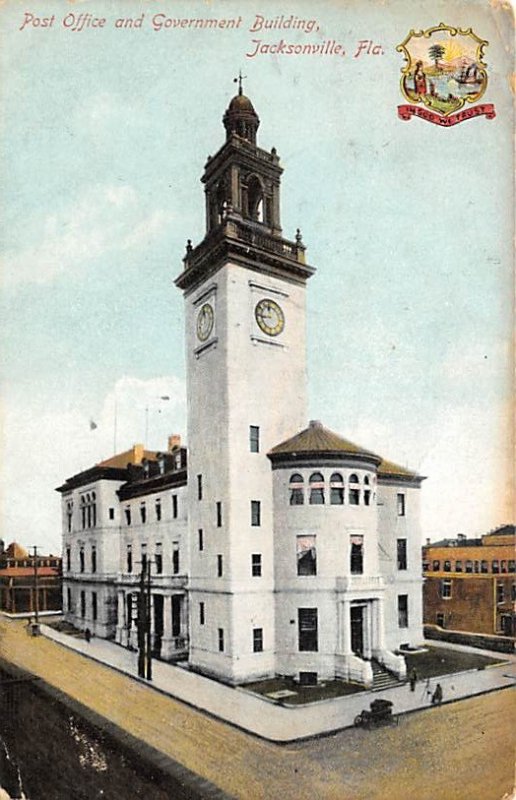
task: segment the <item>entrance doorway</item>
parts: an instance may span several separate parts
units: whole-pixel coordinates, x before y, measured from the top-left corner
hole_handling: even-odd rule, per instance
[[[350,611],[351,633],[351,648],[353,653],[359,657],[363,657],[364,645],[363,627],[364,607],[362,606],[351,606]]]
[[[163,595],[155,594],[153,596],[154,618],[154,629],[153,652],[153,656],[159,657],[161,653],[163,630],[163,602],[164,600]]]

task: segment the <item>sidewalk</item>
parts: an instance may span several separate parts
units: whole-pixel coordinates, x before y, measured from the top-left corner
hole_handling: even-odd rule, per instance
[[[237,688],[229,687],[185,669],[153,660],[153,681],[149,683],[137,677],[137,654],[110,642],[95,638],[88,642],[62,634],[45,625],[41,625],[42,633],[48,638],[66,647],[133,677],[138,681],[248,732],[273,742],[288,742],[329,733],[353,725],[354,718],[375,699],[380,697],[392,701],[394,714],[403,714],[430,707],[430,695],[424,681],[418,683],[414,692],[410,691],[408,684],[381,692],[366,691],[309,705],[286,708]],[[432,692],[438,681],[443,690],[443,704],[504,688],[516,684],[516,657],[497,653],[488,653],[507,663],[485,669],[447,675],[431,679],[429,688]],[[453,649],[471,649],[457,646]]]

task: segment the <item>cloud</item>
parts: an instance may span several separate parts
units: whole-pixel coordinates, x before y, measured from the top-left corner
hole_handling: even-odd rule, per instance
[[[88,189],[79,196],[74,204],[65,210],[48,214],[43,220],[41,233],[35,242],[25,247],[7,253],[2,266],[3,283],[6,288],[29,283],[41,284],[49,282],[66,273],[77,270],[85,264],[110,253],[140,248],[160,231],[165,230],[172,220],[172,214],[161,209],[148,210],[143,217],[139,196],[133,187],[107,185]]]
[[[22,396],[8,398],[5,407],[3,424],[2,471],[3,497],[1,512],[0,538],[19,541],[26,546],[36,544],[55,553],[61,550],[61,523],[60,496],[53,490],[69,477],[112,455],[114,451],[116,397],[116,451],[122,452],[140,441],[152,449],[167,449],[167,435],[175,433],[186,434],[185,382],[172,374],[145,380],[130,375],[120,378],[99,404],[87,414],[76,408],[67,408],[49,404],[46,408],[37,407]],[[93,431],[89,425],[92,419],[97,426]],[[145,443],[146,428],[149,437]]]

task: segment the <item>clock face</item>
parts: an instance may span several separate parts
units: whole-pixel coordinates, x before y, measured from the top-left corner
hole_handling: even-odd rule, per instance
[[[255,309],[255,317],[258,325],[263,332],[270,336],[276,336],[284,330],[285,320],[284,314],[280,306],[273,300],[265,298],[259,301]]]
[[[197,317],[197,337],[202,342],[206,341],[212,332],[214,321],[214,312],[213,308],[209,303],[205,303],[201,308]]]

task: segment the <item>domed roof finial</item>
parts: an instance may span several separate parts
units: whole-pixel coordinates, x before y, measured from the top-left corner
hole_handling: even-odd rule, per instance
[[[242,76],[241,70],[239,70],[239,72],[238,77],[234,78],[233,81],[234,82],[239,84],[238,93],[239,95],[243,95],[242,84],[243,79],[247,78],[247,76]]]

